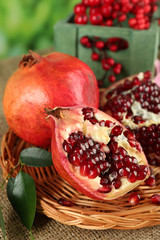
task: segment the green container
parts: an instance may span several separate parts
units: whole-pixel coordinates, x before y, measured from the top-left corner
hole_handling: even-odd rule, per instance
[[[73,13],[70,17],[63,21],[59,21],[54,28],[54,50],[65,53],[77,57],[84,62],[89,65],[94,72],[97,79],[101,79],[105,72],[102,70],[101,63],[93,61],[91,57],[92,50],[85,47],[81,45],[80,41],[81,37],[86,35],[92,37],[97,36],[105,40],[111,37],[119,37],[127,40],[129,44],[129,48],[115,52],[108,51],[107,54],[108,57],[113,57],[116,62],[120,62],[123,65],[121,74],[117,75],[118,79],[143,71],[149,70],[153,72],[154,68],[154,62],[158,55],[159,33],[159,29],[156,23],[152,23],[150,29],[146,30],[134,30],[130,28],[124,27],[105,27],[89,25],[79,25],[73,23]],[[109,84],[106,78],[104,85],[105,87]]]

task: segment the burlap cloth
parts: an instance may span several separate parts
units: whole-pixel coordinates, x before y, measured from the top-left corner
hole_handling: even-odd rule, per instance
[[[145,228],[137,230],[115,230],[111,229],[107,230],[87,230],[78,228],[74,226],[67,226],[48,218],[46,216],[36,213],[35,223],[32,229],[34,236],[36,240],[144,240],[160,240],[160,226]],[[0,202],[4,216],[6,232],[6,236],[7,240],[23,240],[30,239],[28,230],[24,227],[15,211],[13,209],[7,198],[6,191],[6,184],[4,190],[0,190]],[[2,98],[5,85],[8,78],[11,74],[17,67],[20,57],[16,57],[0,61],[0,143],[2,138],[2,137],[8,127],[3,114],[2,107]],[[2,171],[0,168],[0,184],[3,181],[2,176]],[[0,239],[2,239],[2,232],[0,229]]]

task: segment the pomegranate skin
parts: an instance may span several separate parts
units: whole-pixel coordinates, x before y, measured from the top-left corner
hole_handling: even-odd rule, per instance
[[[70,163],[64,150],[62,146],[63,145],[63,141],[67,139],[70,133],[83,130],[85,132],[87,128],[92,128],[92,125],[88,123],[84,124],[83,120],[82,109],[87,106],[77,106],[79,107],[56,108],[49,112],[48,118],[47,118],[50,124],[52,131],[52,141],[51,145],[52,153],[52,160],[55,168],[61,177],[73,187],[83,194],[93,199],[108,200],[115,199],[125,194],[140,185],[145,179],[141,180],[137,180],[137,181],[133,183],[129,182],[126,178],[123,178],[123,182],[122,186],[118,189],[114,189],[110,193],[106,193],[98,191],[100,187],[99,180],[97,181],[94,179],[90,179],[81,175],[79,171],[79,167],[75,166],[75,167]],[[99,120],[103,119],[108,120],[116,124],[120,124],[124,131],[127,129],[117,121],[110,116],[101,111],[97,109],[93,108],[95,112],[99,119]],[[143,151],[140,151],[137,156],[139,155],[138,161],[142,163],[140,164],[145,164],[148,169],[147,172],[146,177],[147,179],[150,174],[147,161]],[[89,132],[94,135],[94,131],[97,129],[96,125],[93,125],[93,129]],[[134,155],[134,151],[131,153]]]
[[[30,55],[24,56],[19,64],[19,68],[15,71],[8,81],[5,90],[3,100],[3,108],[6,119],[9,126],[19,137],[32,144],[39,146],[50,146],[51,132],[49,125],[45,118],[46,114],[43,108],[53,108],[60,105],[64,107],[69,105],[72,106],[82,104],[86,104],[94,107],[98,107],[99,101],[99,92],[97,82],[93,71],[84,63],[78,59],[69,55],[57,52],[53,52],[48,55],[40,57],[37,53],[30,51]]]

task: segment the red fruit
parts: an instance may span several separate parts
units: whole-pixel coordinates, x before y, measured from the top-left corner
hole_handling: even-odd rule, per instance
[[[72,106],[85,103],[94,107],[98,107],[99,97],[99,92],[95,76],[91,69],[83,62],[76,58],[62,53],[55,52],[45,56],[41,57],[37,54],[31,51],[30,54],[23,57],[16,72],[11,76],[6,86],[3,101],[3,107],[5,116],[9,126],[17,135],[26,141],[39,146],[50,146],[51,132],[50,127],[45,118],[46,114],[44,110],[45,107],[50,108],[58,106],[67,106],[72,105]]]
[[[101,13],[97,12],[94,14],[90,15],[90,20],[91,24],[96,25],[100,25],[103,21],[103,17]]]
[[[58,203],[62,205],[62,206],[66,206],[71,207],[73,206],[73,203],[70,201],[66,199],[62,198],[60,198],[59,200],[58,198]]]
[[[93,52],[91,56],[92,60],[95,61],[99,60],[99,56],[100,57],[98,53],[94,52]]]
[[[158,194],[153,195],[151,197],[151,201],[153,204],[160,205],[160,195]]]
[[[76,14],[74,20],[75,23],[78,24],[83,24],[81,25],[86,24],[87,24],[88,20],[87,14],[83,13],[79,13],[81,14]]]
[[[133,206],[137,205],[138,204],[140,199],[140,195],[137,193],[135,192],[131,194],[129,198],[129,203]]]
[[[52,157],[55,168],[62,178],[64,178],[69,184],[82,193],[94,199],[104,199],[104,200],[117,198],[123,195],[137,186],[148,177],[150,173],[144,153],[129,145],[128,143],[129,139],[123,135],[126,130],[124,126],[108,115],[95,108],[83,106],[77,107],[61,108],[56,108],[50,111],[47,111],[49,115],[48,118],[53,131],[52,144]],[[141,180],[138,179],[138,175],[141,171],[145,172]],[[134,181],[130,180],[130,175],[134,172]],[[131,158],[128,166],[126,159]]]
[[[145,184],[146,182],[146,185],[151,187],[155,186],[156,182],[155,177],[156,176],[152,175],[147,179],[146,178]]]
[[[81,4],[76,4],[74,8],[74,13],[77,14],[81,14],[86,13],[86,8],[83,4],[79,3]]]
[[[136,138],[140,143],[145,153],[150,164],[160,166],[160,87],[152,80],[149,72],[148,71],[145,73],[141,73],[122,80],[112,85],[104,91],[101,95],[100,106],[102,110],[114,117],[134,133]],[[131,141],[130,144],[134,146],[134,142]]]

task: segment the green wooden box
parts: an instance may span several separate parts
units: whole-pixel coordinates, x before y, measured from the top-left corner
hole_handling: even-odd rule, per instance
[[[149,30],[134,30],[130,28],[124,27],[105,27],[89,25],[79,25],[73,23],[73,14],[65,20],[59,22],[55,25],[54,30],[54,50],[65,53],[77,57],[84,62],[89,65],[96,75],[97,79],[101,79],[105,72],[102,69],[100,62],[96,62],[91,59],[91,54],[92,50],[84,47],[80,43],[80,38],[86,35],[92,37],[97,36],[103,39],[107,39],[111,37],[120,37],[128,41],[129,45],[129,48],[120,51],[114,52],[109,51],[108,56],[114,58],[116,62],[120,62],[123,66],[121,74],[117,75],[119,79],[139,72],[148,70],[153,71],[154,60],[156,59],[158,54],[159,34],[159,29],[157,23],[153,23]],[[106,78],[103,86],[107,86],[109,84]]]

